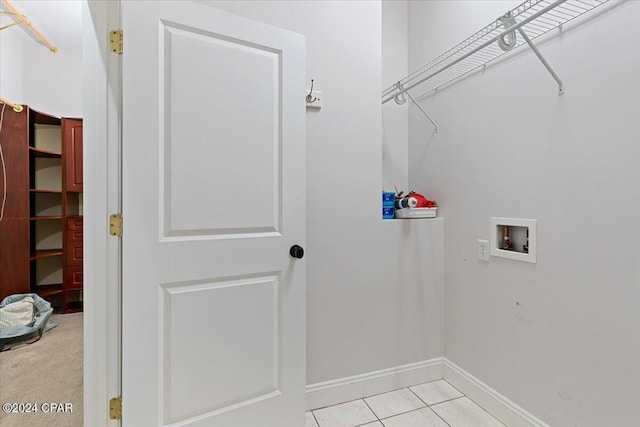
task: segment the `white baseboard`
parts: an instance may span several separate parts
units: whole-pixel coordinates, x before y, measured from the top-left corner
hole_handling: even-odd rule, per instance
[[[498,419],[508,427],[550,427],[550,426],[495,390],[455,364],[447,359],[443,359],[443,378],[488,412]]]
[[[316,409],[398,389],[443,378],[444,358],[436,358],[424,361],[400,366],[319,383],[307,385],[306,389],[307,401],[307,410]]]
[[[459,390],[484,409],[509,427],[550,427],[548,424],[533,415],[471,374],[447,359],[442,357],[372,372],[309,385],[306,387],[307,403],[307,410],[316,409],[395,390],[414,385],[437,380],[444,379]]]

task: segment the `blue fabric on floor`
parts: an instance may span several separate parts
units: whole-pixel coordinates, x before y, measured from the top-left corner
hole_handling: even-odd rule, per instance
[[[50,321],[49,320],[44,328],[43,332],[46,332],[58,326],[58,324]]]
[[[37,315],[33,321],[26,325],[20,326],[14,326],[0,327],[0,352],[9,344],[19,342],[23,340],[33,342],[40,338],[43,332],[56,326],[48,327],[48,320],[53,311],[50,303],[34,293],[28,294],[16,294],[7,297],[0,302],[0,308],[6,305],[23,299],[27,297],[33,298],[35,307],[37,311]]]

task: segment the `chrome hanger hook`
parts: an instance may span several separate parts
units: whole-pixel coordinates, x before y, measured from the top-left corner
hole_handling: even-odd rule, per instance
[[[497,42],[499,46],[503,51],[507,51],[513,49],[516,45],[517,41],[516,34],[515,30],[508,33],[498,37]],[[510,11],[505,13],[502,17],[498,18],[498,22],[500,22],[505,30],[507,30],[511,27],[517,24],[517,22],[515,18]]]
[[[305,99],[307,103],[312,103],[318,100],[317,99],[317,98],[313,96],[312,97],[314,83],[314,79],[311,79],[311,87],[308,94]]]
[[[399,80],[396,85],[398,89],[401,91],[394,96],[394,101],[399,105],[403,105],[407,102],[406,92],[403,87]]]

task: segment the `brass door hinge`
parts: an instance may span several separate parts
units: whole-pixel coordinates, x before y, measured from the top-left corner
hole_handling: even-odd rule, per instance
[[[115,397],[111,399],[110,398],[109,407],[109,416],[111,420],[122,420],[122,398],[120,395],[119,397]]]
[[[111,214],[109,222],[109,233],[113,236],[122,237],[123,233],[123,219],[122,214]]]
[[[123,54],[123,31],[121,30],[110,31],[109,44],[110,50],[115,53]]]

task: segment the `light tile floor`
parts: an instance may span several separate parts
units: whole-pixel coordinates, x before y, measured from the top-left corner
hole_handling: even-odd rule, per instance
[[[427,427],[504,427],[504,425],[481,408],[462,393],[443,380],[439,380],[390,392],[307,412],[306,417],[306,427]]]

